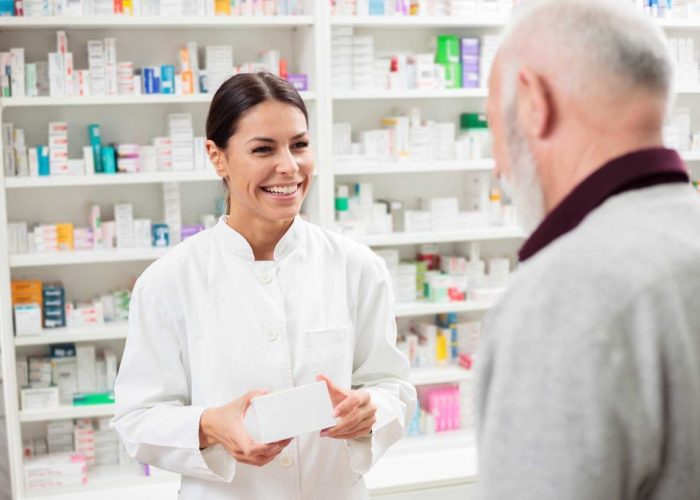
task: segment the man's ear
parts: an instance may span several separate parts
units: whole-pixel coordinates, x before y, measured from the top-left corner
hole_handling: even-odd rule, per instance
[[[211,162],[214,167],[216,172],[221,178],[226,179],[228,174],[225,169],[225,153],[218,148],[215,143],[211,140],[207,140],[206,145],[207,153]]]
[[[544,79],[529,68],[525,67],[519,71],[517,82],[518,104],[518,120],[527,134],[536,139],[545,139],[551,134],[555,117],[554,101],[549,87]]]

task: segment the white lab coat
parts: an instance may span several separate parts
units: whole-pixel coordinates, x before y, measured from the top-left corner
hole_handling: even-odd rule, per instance
[[[256,261],[248,242],[222,219],[213,227],[178,245],[145,271],[134,287],[129,318],[129,333],[116,385],[116,413],[114,424],[130,454],[140,461],[183,474],[180,498],[191,500],[258,500],[332,500],[368,498],[362,476],[391,445],[401,438],[415,405],[416,391],[407,381],[410,369],[406,358],[395,348],[396,330],[390,279],[383,261],[365,247],[297,218],[275,249],[273,261]],[[320,437],[317,433],[299,436],[271,463],[261,468],[238,463],[219,445],[199,451],[199,421],[203,409],[228,403],[252,389],[280,390],[312,382],[318,373],[325,374],[343,388],[359,387],[366,388],[378,410],[372,437],[346,441]]]

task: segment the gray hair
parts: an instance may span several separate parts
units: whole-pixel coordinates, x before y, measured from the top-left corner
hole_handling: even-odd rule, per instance
[[[599,92],[621,92],[623,96],[629,90],[643,89],[665,98],[668,107],[673,88],[674,70],[667,39],[661,28],[632,6],[629,0],[529,0],[517,6],[505,33],[504,52],[538,49],[537,54],[554,53],[559,61],[569,65],[562,66],[557,78],[566,91],[586,96]],[[505,102],[515,90],[516,61],[506,55],[503,76]]]

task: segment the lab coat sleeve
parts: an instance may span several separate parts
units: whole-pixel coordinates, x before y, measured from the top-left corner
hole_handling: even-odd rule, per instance
[[[376,256],[365,266],[361,275],[358,302],[356,340],[354,356],[352,386],[367,391],[377,409],[376,420],[371,436],[346,441],[350,456],[352,470],[359,474],[366,473],[393,444],[403,437],[405,428],[415,411],[416,390],[409,382],[409,364],[407,359],[396,347],[397,328],[393,305],[394,301],[390,278],[384,262]]]
[[[207,480],[231,482],[235,473],[235,461],[222,446],[218,445],[199,451],[199,421],[205,408],[190,405],[190,392],[188,370],[183,363],[183,354],[178,333],[178,324],[162,307],[143,282],[139,279],[132,295],[129,316],[129,332],[123,357],[115,386],[116,414],[112,424],[120,436],[130,456],[144,463],[185,475]]]

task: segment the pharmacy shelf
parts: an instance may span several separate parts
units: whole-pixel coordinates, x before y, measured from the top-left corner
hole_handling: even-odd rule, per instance
[[[359,159],[355,160],[349,160],[334,158],[334,175],[392,174],[405,173],[428,173],[445,172],[468,171],[487,171],[493,169],[495,163],[493,159],[475,160],[453,161],[436,161],[432,160],[418,161],[403,161],[383,162],[371,160],[364,161]]]
[[[10,268],[37,267],[83,264],[140,261],[148,261],[155,260],[165,254],[168,248],[145,248],[143,249],[88,250],[86,251],[65,251],[49,253],[40,253],[14,254],[10,256]]]
[[[482,312],[488,310],[493,306],[493,302],[464,301],[462,302],[432,303],[428,302],[397,303],[394,307],[396,317],[408,317],[438,314],[452,312],[460,313],[471,312]]]
[[[688,151],[684,152],[680,152],[681,157],[684,161],[689,162],[699,162],[700,160],[700,151]]]
[[[368,246],[383,246],[408,245],[430,243],[440,243],[495,240],[508,239],[519,239],[524,237],[524,234],[520,228],[514,227],[503,227],[501,228],[489,228],[459,231],[439,232],[405,233],[396,233],[381,235],[373,235],[359,236],[355,237],[356,240]]]
[[[101,28],[138,29],[199,28],[260,28],[297,27],[310,26],[314,24],[313,16],[193,16],[171,17],[149,16],[116,16],[97,16],[59,17],[55,16],[39,17],[0,17],[0,29],[58,29],[62,28],[79,29],[97,29]]]
[[[482,18],[474,17],[468,17],[464,18],[458,17],[436,16],[336,16],[331,19],[331,27],[341,26],[365,28],[404,29],[427,28],[461,28],[465,29],[474,28],[501,28],[505,25],[506,19],[504,16],[499,16],[496,15]]]
[[[404,438],[391,448],[385,454],[365,477],[366,485],[373,495],[389,494],[436,487],[442,487],[475,482],[478,474],[476,440],[473,430],[458,430],[460,431],[444,432],[426,436]]]
[[[94,96],[76,97],[12,97],[0,99],[0,108],[47,107],[82,106],[94,106],[170,104],[207,103],[211,102],[212,94],[173,95],[163,94],[140,94],[135,95]],[[315,92],[300,92],[301,97],[306,101],[315,100]]]
[[[33,500],[53,500],[57,499],[76,500],[112,500],[130,498],[134,500],[151,499],[176,499],[180,484],[180,475],[162,470],[151,468],[151,476],[145,476],[134,466],[114,466],[90,466],[88,473],[88,483],[83,486],[52,488],[48,490],[25,493],[24,498],[29,498]]]
[[[110,416],[114,415],[115,408],[115,404],[103,404],[99,405],[73,406],[63,406],[54,409],[38,410],[27,410],[20,411],[20,421],[24,423],[66,419],[88,418],[97,417]]]
[[[423,385],[452,383],[456,383],[471,379],[473,372],[457,366],[446,366],[442,367],[418,368],[412,368],[410,372],[410,382],[415,386]]]
[[[39,335],[29,336],[21,336],[15,338],[15,346],[19,347],[26,346],[34,346],[68,342],[81,342],[96,341],[118,339],[123,339],[127,337],[128,329],[128,322],[124,321],[106,323],[100,326],[47,329],[42,331]]]
[[[658,19],[657,22],[660,26],[666,29],[673,30],[679,29],[682,30],[700,30],[700,19],[696,18],[686,18],[684,19]]]
[[[173,182],[188,182],[219,181],[222,179],[214,172],[188,171],[186,172],[163,172],[123,174],[105,174],[70,176],[15,177],[5,177],[5,186],[9,189],[53,187],[93,186],[160,183]]]
[[[411,89],[403,90],[352,90],[336,91],[332,94],[332,98],[337,101],[385,100],[394,99],[435,99],[458,98],[486,98],[488,93],[486,89],[451,89],[433,90]]]

